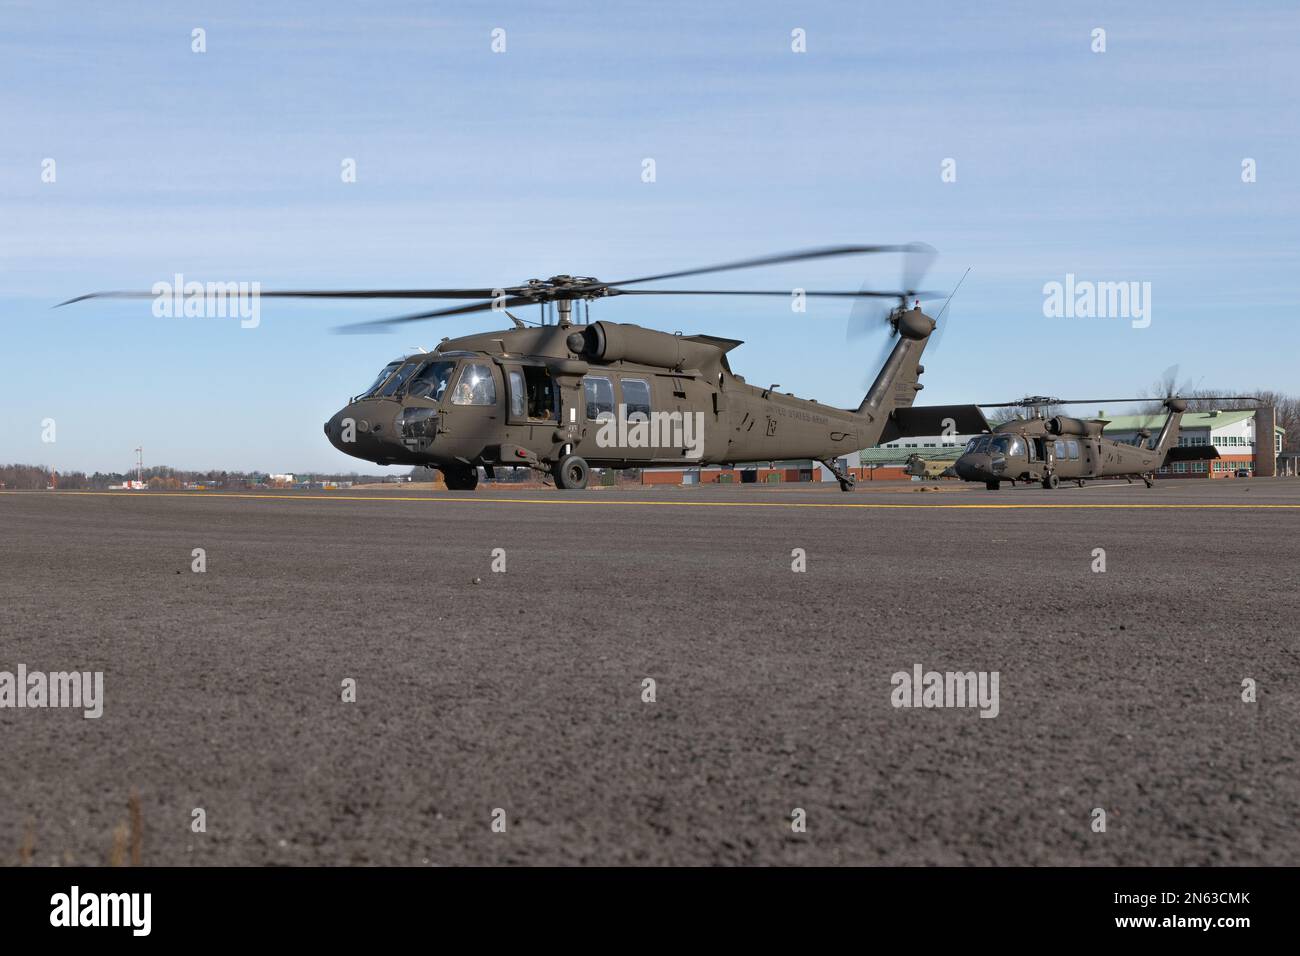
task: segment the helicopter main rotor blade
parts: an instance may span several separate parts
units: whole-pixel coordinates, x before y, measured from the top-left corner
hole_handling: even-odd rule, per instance
[[[1151,398],[1101,399],[1079,400],[1065,400],[1053,398],[1047,401],[1019,401],[995,403],[974,403],[980,408],[1030,407],[1038,405],[1102,404],[1111,404],[1145,402],[1151,401]]]
[[[655,281],[794,262],[854,255],[920,251],[917,244],[898,245],[840,246],[818,248],[743,260],[700,268],[677,271],[607,283],[602,285],[618,287]]]
[[[387,330],[399,325],[415,321],[483,312],[497,308],[506,309],[518,306],[536,304],[536,299],[518,296],[505,299],[504,303],[498,304],[498,300],[494,299],[462,306],[372,320],[335,327],[333,332],[345,334],[362,334]]]
[[[743,296],[778,296],[791,297],[795,290],[772,291],[768,290],[625,290],[610,288],[610,295],[699,295],[722,296],[728,295]],[[892,299],[896,300],[904,297],[905,293],[893,291],[825,291],[803,290],[802,294],[809,297],[876,298]],[[942,297],[944,293],[928,291],[907,292],[906,296],[924,299],[936,299]]]
[[[513,287],[502,289],[386,289],[364,290],[308,290],[258,291],[256,296],[264,298],[349,299],[477,299],[490,298],[499,293],[509,294],[517,290]],[[78,296],[60,303],[55,307],[60,307],[92,299],[152,299],[160,297],[158,293],[125,291],[101,291]]]

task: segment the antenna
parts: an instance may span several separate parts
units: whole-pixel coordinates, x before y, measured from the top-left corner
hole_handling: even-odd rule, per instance
[[[953,291],[946,300],[938,315],[936,317],[936,323],[943,315],[951,301],[956,294],[964,280],[971,270],[969,266],[955,287]]]

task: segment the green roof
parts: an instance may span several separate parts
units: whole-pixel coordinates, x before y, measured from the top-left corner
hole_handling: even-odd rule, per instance
[[[904,464],[910,456],[914,454],[925,460],[955,461],[963,452],[964,444],[945,447],[919,448],[891,448],[875,447],[861,451],[861,463],[866,464]]]

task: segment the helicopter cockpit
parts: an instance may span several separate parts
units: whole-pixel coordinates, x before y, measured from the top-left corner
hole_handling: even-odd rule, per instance
[[[442,358],[434,359],[418,356],[407,360],[398,360],[388,363],[370,386],[356,397],[354,401],[370,398],[425,399],[435,402],[442,402],[457,365],[457,360]],[[466,390],[465,400],[457,401],[458,404],[493,404],[496,396],[485,396],[477,394],[485,390],[482,373],[476,371],[480,366],[470,365],[463,376],[457,394]],[[491,389],[490,373],[486,378],[486,389]]]
[[[990,456],[1013,457],[1024,457],[1026,453],[1026,444],[1024,439],[1017,435],[999,434],[977,436],[971,439],[964,450],[963,455],[974,454],[985,454]]]

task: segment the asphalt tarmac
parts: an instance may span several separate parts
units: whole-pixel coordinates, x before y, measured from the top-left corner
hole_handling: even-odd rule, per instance
[[[0,493],[0,671],[103,671],[103,715],[94,720],[72,709],[0,708],[0,862],[48,864],[219,864],[1300,864],[1300,574],[1300,481],[1257,479],[1007,489],[867,485],[848,496],[831,487],[728,487],[403,493]],[[998,673],[995,718],[974,707],[896,707],[894,674],[924,671]],[[205,549],[206,571],[193,572],[193,549]],[[504,549],[505,572],[493,571],[493,549]],[[1242,701],[1244,680],[1254,681],[1256,701]]]

